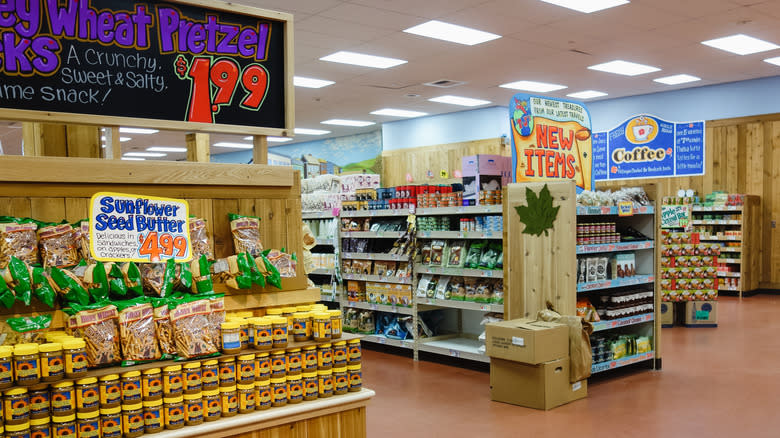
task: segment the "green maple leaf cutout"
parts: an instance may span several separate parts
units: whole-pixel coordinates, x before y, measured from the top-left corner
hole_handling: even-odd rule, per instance
[[[557,216],[560,206],[553,207],[553,199],[546,183],[541,190],[538,197],[530,188],[526,188],[526,200],[528,205],[515,207],[522,223],[526,225],[522,233],[539,236],[543,233],[547,236],[549,235],[548,230],[552,228]]]

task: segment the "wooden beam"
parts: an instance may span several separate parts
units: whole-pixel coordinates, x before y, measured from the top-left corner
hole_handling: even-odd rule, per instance
[[[41,123],[42,143],[41,155],[45,156],[62,157],[67,157],[67,132],[66,125],[53,123]]]
[[[66,125],[67,147],[67,157],[100,158],[101,154],[100,128],[98,126],[76,125]]]
[[[121,159],[121,148],[119,126],[114,126],[112,127],[105,127],[106,146],[103,150],[103,157],[107,159]]]
[[[187,157],[187,161],[207,163],[210,162],[210,138],[209,134],[203,133],[189,133],[186,135]]]
[[[253,164],[268,164],[268,146],[267,137],[263,135],[255,135],[253,138]]]
[[[42,126],[40,123],[28,122],[22,122],[23,150],[23,156],[41,156],[43,151],[43,141]]]

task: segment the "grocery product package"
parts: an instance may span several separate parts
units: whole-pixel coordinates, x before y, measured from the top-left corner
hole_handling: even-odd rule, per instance
[[[57,225],[46,226],[38,230],[38,238],[41,258],[44,269],[52,266],[61,268],[73,266],[79,263],[81,258],[79,252],[79,232],[73,228],[70,224],[61,224]]]
[[[193,255],[193,259],[198,259],[201,255],[205,255],[207,259],[214,260],[213,251],[211,247],[206,221],[204,219],[195,217],[189,217],[189,223],[190,235]]]
[[[23,219],[8,217],[0,217],[0,268],[5,268],[8,264],[12,256],[16,257],[26,262],[31,265],[37,265],[39,262],[39,258],[37,234],[38,225],[30,219]]]
[[[141,297],[137,299],[115,302],[119,313],[118,318],[123,365],[131,365],[137,362],[161,359],[161,353],[156,336],[153,306],[147,297]]]
[[[256,217],[238,215],[232,213],[228,215],[230,222],[230,227],[233,238],[235,254],[247,252],[253,257],[258,257],[263,250],[260,233],[260,218]]]
[[[14,345],[24,343],[46,343],[46,334],[51,326],[52,314],[40,314],[42,315],[11,318],[7,318],[0,326],[0,345]]]
[[[213,341],[208,327],[209,301],[198,296],[189,296],[169,304],[170,310],[170,318],[173,328],[173,336],[178,356],[185,359],[210,355],[217,353],[218,349]]]
[[[85,339],[87,358],[90,367],[94,367],[113,364],[121,361],[119,332],[117,323],[118,313],[116,306],[101,303],[83,306],[75,303],[69,308],[62,309],[70,316],[67,320],[67,330],[71,335]]]

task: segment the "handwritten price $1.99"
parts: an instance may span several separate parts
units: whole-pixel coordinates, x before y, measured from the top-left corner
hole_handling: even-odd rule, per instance
[[[239,105],[243,108],[257,110],[262,105],[268,89],[268,73],[262,65],[252,64],[244,67],[243,71],[234,60],[227,58],[213,59],[209,57],[193,57],[191,64],[184,56],[179,55],[174,63],[176,74],[182,79],[188,78],[191,82],[189,106],[187,117],[187,121],[193,122],[214,123],[214,114],[219,112],[220,106],[232,104],[239,81],[245,93]]]
[[[162,234],[155,232],[150,232],[146,235],[142,234],[138,236],[140,245],[139,252],[139,256],[149,256],[150,262],[157,262],[161,260],[161,254],[170,257],[174,256],[174,249],[176,252],[176,257],[180,258],[185,256],[187,251],[187,239],[183,236],[178,236],[174,238],[171,234],[166,233]]]

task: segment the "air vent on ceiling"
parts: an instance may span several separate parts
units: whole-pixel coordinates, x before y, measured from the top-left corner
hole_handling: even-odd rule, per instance
[[[424,83],[423,85],[441,88],[449,88],[465,84],[466,82],[449,80],[445,79]]]

